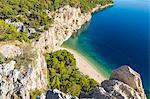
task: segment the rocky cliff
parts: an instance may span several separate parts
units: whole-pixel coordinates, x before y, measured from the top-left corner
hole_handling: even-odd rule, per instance
[[[57,48],[74,33],[76,33],[81,27],[84,23],[90,21],[91,17],[91,13],[81,13],[81,12],[80,8],[75,8],[68,6],[66,6],[61,8],[54,12],[49,12],[49,16],[54,18],[54,24],[52,24],[48,31],[46,31],[42,34],[38,40],[34,41],[33,42],[31,47],[32,51],[36,52],[36,58],[34,59],[28,59],[27,56],[23,56],[25,51],[24,50],[24,44],[16,42],[10,42],[0,43],[0,52],[4,58],[8,61],[4,64],[0,64],[0,99],[9,99],[13,98],[15,99],[17,98],[28,99],[30,98],[30,92],[36,90],[34,89],[43,90],[47,88],[47,68],[44,56],[43,54],[48,51],[56,50]],[[121,68],[114,70],[109,80],[103,81],[100,87],[97,87],[91,90],[88,94],[82,93],[81,94],[79,98],[83,98],[106,99],[146,99],[146,97],[143,89],[141,80],[140,75],[127,66],[122,66]],[[56,90],[50,90],[49,89],[47,93],[41,95],[41,99],[67,99],[78,98],[68,95],[67,95],[55,89]],[[34,64],[28,62],[25,64],[21,61],[23,57],[25,60],[34,61]],[[102,9],[106,7],[111,5],[112,4],[104,6],[103,7],[99,6],[97,8],[93,9],[93,12],[97,10],[98,9]],[[18,23],[14,23],[12,24],[17,25],[18,29],[19,31],[20,29],[20,25],[22,28],[23,24],[22,23],[17,24]],[[15,57],[21,56],[22,57],[18,58],[21,63],[21,67],[18,67],[18,61]],[[32,32],[36,32],[34,30],[30,29],[28,29]],[[6,20],[8,24],[10,21]]]
[[[44,55],[45,52],[54,50],[58,47],[74,33],[76,33],[81,27],[84,23],[90,21],[91,17],[91,13],[81,13],[81,9],[68,6],[65,6],[61,8],[54,12],[49,12],[49,16],[54,18],[54,22],[49,29],[49,30],[42,33],[38,40],[34,41],[31,45],[31,49],[36,53],[36,58],[32,59],[28,58],[28,56],[24,56],[25,49],[24,51],[23,49],[29,44],[23,44],[19,42],[0,42],[0,53],[4,59],[5,60],[7,60],[7,62],[3,64],[0,64],[0,99],[8,99],[15,98],[29,99],[30,97],[30,92],[34,91],[35,89],[42,90],[43,90],[47,88],[47,68],[45,60]],[[22,31],[26,29],[26,28],[23,23],[19,22],[15,22],[11,23],[11,20],[8,19],[4,21],[6,22],[13,25],[18,28],[17,29],[18,31]],[[29,32],[35,32],[35,30],[28,28]],[[98,6],[97,8],[92,11],[94,11],[98,9],[101,9],[101,6]],[[23,58],[24,59],[26,63],[24,64]],[[28,55],[32,52],[27,53],[29,54],[25,53]],[[27,52],[30,49],[26,49]],[[111,6],[109,5],[108,5],[104,7]],[[31,63],[34,61],[34,64]],[[19,66],[18,64],[20,61]]]
[[[109,6],[112,6],[112,4],[108,4],[104,6],[98,6],[95,8],[94,8],[92,12],[86,13],[81,13],[81,9],[79,8],[70,7],[69,5],[63,7],[54,12],[50,12],[49,15],[49,16],[54,18],[54,22],[51,26],[48,31],[46,31],[40,36],[39,40],[34,41],[33,44],[34,47],[40,49],[44,52],[45,51],[45,47],[49,47],[47,49],[47,51],[57,50],[57,47],[60,47],[64,41],[65,41],[69,38],[70,38],[72,34],[77,32],[81,27],[81,26],[87,22],[89,22],[92,16],[91,17],[91,13],[95,12],[97,10],[103,9]]]
[[[21,63],[19,63],[20,64],[21,64],[21,67],[18,67],[18,61],[19,62],[23,62],[21,60],[21,58],[27,59],[28,60],[27,56],[25,56],[18,58],[16,57],[21,55],[24,53],[22,47],[11,44],[5,44],[0,46],[0,51],[6,60],[7,58],[8,60],[9,61],[3,64],[0,64],[0,99],[10,99],[12,98],[17,99],[15,98],[29,99],[30,97],[30,92],[35,89],[38,88],[38,89],[42,89],[47,87],[47,77],[46,73],[47,67],[44,56],[38,51],[36,51],[37,57],[36,55],[35,63],[33,67],[32,68],[30,63],[29,63],[24,66],[23,65],[25,64]],[[30,52],[27,54],[31,54]]]

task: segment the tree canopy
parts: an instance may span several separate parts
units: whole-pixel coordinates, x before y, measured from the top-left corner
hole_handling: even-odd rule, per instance
[[[95,7],[98,5],[104,5],[112,2],[112,0],[0,0],[0,19],[4,20],[7,19],[11,19],[12,22],[21,22],[28,28],[34,28],[36,31],[36,33],[31,34],[33,35],[28,35],[30,36],[29,38],[31,39],[36,38],[44,31],[48,29],[53,22],[53,16],[49,17],[48,14],[49,11],[54,11],[66,5],[69,5],[73,7],[80,7],[82,12],[85,13],[90,11]]]
[[[80,92],[85,92],[85,93],[89,92],[92,88],[98,85],[98,83],[94,80],[83,74],[79,72],[78,68],[76,66],[76,60],[72,54],[65,50],[60,50],[53,53],[47,53],[45,56],[47,64],[48,72],[48,80],[49,82],[48,87],[52,89],[54,89],[56,88],[65,93],[71,94],[71,95],[75,96],[79,96]]]

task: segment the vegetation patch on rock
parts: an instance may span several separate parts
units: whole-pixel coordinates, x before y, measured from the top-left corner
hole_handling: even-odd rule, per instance
[[[0,53],[0,64],[2,64],[6,61],[5,60],[4,56]]]
[[[1,41],[16,40],[28,42],[30,42],[29,37],[28,39],[27,33],[22,32],[22,33],[17,31],[16,27],[15,27],[10,24],[9,24],[2,20],[0,20],[0,41]]]

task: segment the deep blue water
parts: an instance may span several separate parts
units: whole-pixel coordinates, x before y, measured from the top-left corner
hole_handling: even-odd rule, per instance
[[[67,45],[71,45],[70,48],[72,48],[84,53],[95,61],[103,66],[102,68],[105,68],[106,72],[111,73],[110,71],[120,66],[125,64],[129,65],[135,70],[139,73],[140,73],[144,84],[144,88],[149,91],[150,87],[150,80],[149,73],[150,69],[149,65],[149,55],[150,57],[149,51],[150,41],[149,43],[150,31],[149,21],[150,7],[150,0],[114,0],[115,5],[106,9],[105,10],[94,13],[90,23],[88,25],[86,29],[75,38],[73,38],[69,39],[66,43]]]

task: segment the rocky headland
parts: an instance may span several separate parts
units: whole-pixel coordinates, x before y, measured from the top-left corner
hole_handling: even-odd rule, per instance
[[[1,42],[0,45],[0,52],[4,58],[8,60],[8,62],[3,64],[0,64],[0,99],[30,99],[30,92],[36,90],[36,89],[41,90],[47,90],[47,66],[44,55],[47,52],[55,51],[66,40],[71,37],[72,34],[77,32],[81,27],[86,22],[90,21],[91,17],[91,13],[81,13],[81,9],[68,6],[63,6],[65,7],[60,8],[54,12],[50,12],[49,15],[54,17],[54,22],[48,30],[41,34],[41,35],[38,40],[33,41],[31,45],[31,50],[27,49],[24,49],[24,46],[28,46],[26,45],[16,41],[17,42]],[[93,89],[88,93],[81,93],[79,98],[84,98],[105,99],[146,99],[141,79],[138,73],[137,73],[127,66],[122,66],[122,67],[114,71],[113,72],[109,80],[106,80],[101,83],[100,87],[97,87]],[[54,90],[48,89],[47,93],[43,93],[40,97],[42,98],[40,99],[67,99],[78,98],[73,96],[67,95],[63,93],[56,89]],[[32,62],[27,62],[25,66],[18,67],[18,65],[17,61],[19,55],[23,56],[25,52],[28,56],[32,51],[36,51],[36,59],[26,59]],[[8,20],[5,20],[6,22],[11,24],[17,27],[19,31],[26,28],[23,24],[24,23],[12,23]],[[105,6],[99,6],[95,9],[93,9],[93,12],[99,9],[102,9],[112,5],[113,4],[109,4]],[[35,32],[35,30],[30,28],[30,32]]]

